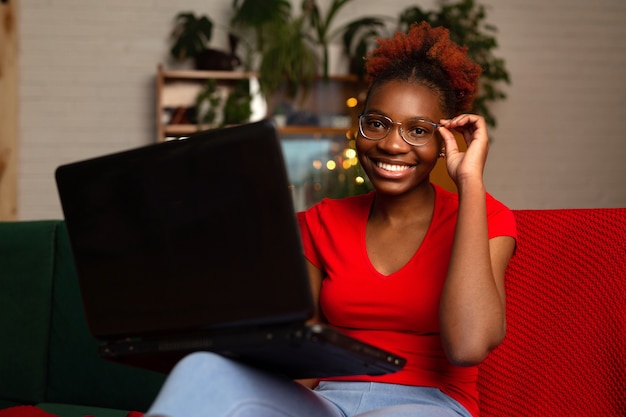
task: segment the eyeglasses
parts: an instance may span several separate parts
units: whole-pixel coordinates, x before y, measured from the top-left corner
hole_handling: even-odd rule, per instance
[[[429,121],[423,118],[413,118],[405,120],[401,122],[394,122],[388,117],[377,114],[369,113],[367,114],[360,114],[358,118],[359,124],[359,130],[362,136],[370,140],[381,140],[387,137],[394,125],[398,125],[400,134],[404,141],[413,146],[425,146],[432,138],[434,133],[439,126],[438,124]]]

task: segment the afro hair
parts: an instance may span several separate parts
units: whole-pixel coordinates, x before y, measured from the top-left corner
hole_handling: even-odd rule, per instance
[[[366,71],[372,87],[387,81],[398,80],[421,83],[439,92],[442,100],[442,107],[450,117],[470,110],[478,91],[478,79],[481,73],[481,67],[467,56],[467,46],[459,46],[450,39],[448,29],[441,27],[432,28],[426,21],[412,25],[407,33],[398,31],[392,38],[378,40],[378,47],[369,53],[366,58]]]

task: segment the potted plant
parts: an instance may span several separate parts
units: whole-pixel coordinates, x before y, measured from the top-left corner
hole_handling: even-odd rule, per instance
[[[326,16],[322,16],[315,0],[303,0],[302,8],[308,22],[314,34],[314,41],[321,47],[322,53],[322,71],[324,79],[328,79],[329,73],[329,43],[335,36],[337,32],[331,32],[331,26],[335,16],[342,7],[352,0],[333,0],[328,9]]]
[[[196,120],[199,129],[225,126],[239,124],[247,122],[252,114],[251,102],[253,98],[250,92],[250,83],[248,79],[237,80],[231,89],[221,91],[218,87],[215,79],[208,79],[196,97],[194,109]]]
[[[222,100],[220,93],[217,88],[217,84],[215,79],[208,79],[196,97],[195,108],[195,115],[198,126],[201,129],[203,125],[214,126],[216,123],[218,114]]]
[[[317,58],[311,38],[307,31],[306,21],[303,15],[296,17],[292,14],[291,3],[287,0],[269,0],[262,2],[255,0],[233,0],[234,13],[230,23],[234,30],[244,34],[251,32],[256,41],[255,45],[259,55],[258,71],[261,91],[267,98],[282,88],[288,98],[295,98],[301,90],[306,93],[316,73]]]
[[[234,14],[230,24],[244,36],[248,35],[256,40],[255,45],[260,57],[258,67],[261,89],[267,98],[281,88],[287,97],[294,98],[301,92],[301,96],[305,97],[314,78],[321,74],[325,80],[329,78],[329,44],[336,37],[346,32],[351,44],[355,38],[362,43],[366,43],[359,30],[365,27],[379,29],[384,26],[381,18],[370,18],[360,19],[351,25],[333,28],[332,24],[337,14],[350,0],[333,0],[329,6],[326,15],[322,15],[318,6],[316,0],[302,0],[300,16],[293,16],[290,2],[286,0],[269,0],[262,2],[255,0],[233,0]]]
[[[254,44],[247,43],[255,50],[262,51],[265,49],[265,39],[276,27],[287,23],[291,18],[291,3],[287,0],[233,0],[233,15],[230,22],[232,28],[240,33],[242,37],[250,38],[254,40]],[[253,33],[246,33],[249,31]]]
[[[363,58],[376,46],[376,39],[387,37],[388,33],[384,17],[364,17],[351,22],[344,27],[342,39],[344,51],[349,58],[350,65],[349,72],[356,75],[360,78],[363,78],[365,74],[365,62]]]
[[[250,93],[250,83],[248,79],[241,79],[243,80],[238,80],[226,99],[223,109],[223,116],[222,125],[226,126],[240,124],[249,121],[252,111],[251,105],[252,101],[252,96]]]
[[[214,25],[211,19],[205,15],[197,15],[191,12],[183,12],[176,15],[174,22],[174,27],[171,33],[171,38],[173,42],[170,51],[171,55],[175,60],[182,61],[191,58],[195,60],[195,65],[196,69],[212,70],[232,70],[241,64],[241,60],[235,53],[238,41],[237,37],[231,33],[228,34],[230,47],[230,51],[226,52],[211,48],[209,46],[213,33],[213,29]]]

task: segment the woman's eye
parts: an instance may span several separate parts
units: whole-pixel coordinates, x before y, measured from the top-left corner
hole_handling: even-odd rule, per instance
[[[370,119],[367,124],[371,128],[379,130],[383,130],[386,129],[386,124],[382,121],[378,119]]]
[[[424,124],[419,124],[411,126],[407,129],[407,130],[409,134],[410,135],[414,137],[421,137],[430,135],[432,133],[432,129],[428,126]]]
[[[415,127],[411,129],[409,133],[413,136],[423,136],[423,135],[427,134],[427,132],[424,128],[420,127]]]

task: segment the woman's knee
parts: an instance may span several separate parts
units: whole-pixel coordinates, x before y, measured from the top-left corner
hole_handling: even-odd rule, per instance
[[[150,416],[159,415],[173,417],[184,416],[229,415],[246,416],[250,415],[293,416],[337,416],[336,412],[331,405],[310,390],[283,376],[271,374],[221,356],[205,352],[192,353],[180,361],[171,372],[163,388],[150,410]]]
[[[187,355],[177,363],[170,374],[179,373],[194,373],[199,372],[204,373],[208,371],[225,369],[231,366],[230,360],[214,353],[202,351],[198,351]]]

